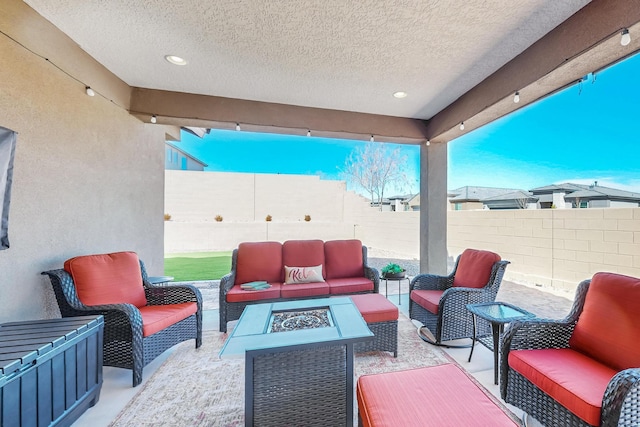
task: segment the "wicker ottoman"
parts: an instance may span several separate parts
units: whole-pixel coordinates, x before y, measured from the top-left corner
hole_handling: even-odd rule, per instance
[[[376,350],[393,352],[395,358],[397,355],[398,317],[398,308],[385,297],[383,295],[375,293],[352,295],[350,297],[362,315],[368,326],[375,336],[373,340],[355,344],[355,352],[377,351]]]
[[[496,404],[480,386],[476,385],[460,367],[454,364],[447,364],[437,366],[360,376],[357,382],[356,392],[358,405],[359,426],[370,427],[402,426],[408,427],[482,426],[501,427],[516,427],[520,425]]]

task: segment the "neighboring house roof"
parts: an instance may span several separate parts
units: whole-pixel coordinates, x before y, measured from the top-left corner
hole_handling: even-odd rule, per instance
[[[453,194],[454,196],[450,197],[450,202],[462,202],[475,201],[479,202],[488,198],[514,192],[523,191],[519,189],[487,187],[467,186],[448,191],[449,195]]]
[[[591,185],[567,183],[558,184],[535,188],[530,191],[535,195],[540,196],[540,201],[548,201],[544,199],[549,197],[553,192],[563,192],[568,193],[564,196],[565,200],[589,199],[604,200],[627,201],[640,202],[640,193],[636,193],[598,185],[597,182]]]
[[[165,144],[178,151],[184,155],[197,162],[203,165],[203,167],[207,167],[208,165],[207,164],[188,153],[183,150],[175,145],[165,140]]]
[[[516,208],[525,209],[529,203],[534,203],[538,201],[538,197],[529,192],[522,190],[518,190],[516,191],[506,193],[483,199],[482,201],[489,209],[510,209]]]

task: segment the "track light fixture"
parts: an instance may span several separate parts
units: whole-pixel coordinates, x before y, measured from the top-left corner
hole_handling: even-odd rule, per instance
[[[465,129],[464,122],[461,122],[460,126],[459,127],[460,130],[464,130]]]
[[[239,123],[236,123],[236,127],[235,130],[237,131],[241,131],[241,128]]]
[[[157,123],[157,119],[156,115],[152,115],[150,119],[150,121],[152,124],[156,124]]]
[[[630,43],[631,39],[630,35],[629,30],[625,28],[625,29],[622,30],[620,43],[621,43],[622,46],[626,46]]]
[[[311,130],[308,130],[307,133],[306,137],[307,135],[307,137],[311,137]]]
[[[87,95],[92,97],[95,96],[95,92],[91,87],[87,86],[86,85],[85,91]]]
[[[520,99],[520,96],[518,91],[516,91],[514,96],[513,101],[515,103],[519,103]]]
[[[425,143],[426,146],[430,146],[430,142],[428,139]]]
[[[370,143],[371,141],[373,144],[374,140],[374,135],[371,135],[370,139]]]

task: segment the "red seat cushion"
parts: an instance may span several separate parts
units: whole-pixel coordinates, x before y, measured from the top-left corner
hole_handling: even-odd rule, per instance
[[[321,240],[292,240],[288,241],[285,241],[282,246],[282,255],[283,259],[282,264],[291,267],[308,267],[322,265],[323,278],[326,277],[324,247],[324,242]]]
[[[139,308],[143,323],[143,336],[146,337],[163,330],[172,325],[196,313],[197,311],[197,303],[193,302],[188,302],[184,303],[163,305],[152,305]]]
[[[262,300],[275,299],[280,298],[280,294],[282,285],[278,282],[272,283],[270,288],[262,290],[247,290],[241,289],[240,285],[235,285],[227,292],[226,297],[227,302],[233,303],[234,302],[242,302]],[[290,285],[294,287],[298,285]]]
[[[620,371],[628,368],[640,366],[640,327],[638,327],[638,313],[640,313],[640,279],[613,273],[597,273],[593,277],[585,299],[584,308],[578,320],[569,343],[571,348],[586,354],[614,369]]]
[[[235,285],[256,281],[279,282],[283,282],[282,245],[278,242],[243,242],[238,245]]]
[[[339,240],[327,241],[324,245],[326,265],[325,270],[327,279],[357,277],[364,277],[364,265],[362,244],[360,240],[353,239],[349,240]]]
[[[83,304],[91,306],[108,304],[129,303],[139,307],[145,306],[147,302],[143,285],[141,269],[138,257],[135,252],[119,252],[115,253],[81,256],[69,259],[64,264],[64,269],[72,276],[79,299]]]
[[[488,283],[490,278],[493,265],[501,259],[499,255],[489,251],[470,249],[466,249],[462,254],[458,263],[454,279],[453,286],[461,287],[478,288],[485,287]]]
[[[374,290],[374,285],[372,281],[364,277],[360,276],[361,277],[353,277],[341,278],[327,279],[327,283],[329,286],[330,294],[344,294],[360,292],[368,292]]]
[[[322,295],[329,295],[329,285],[325,282],[313,282],[311,283],[307,283],[283,285],[280,290],[280,294],[282,298],[291,298],[308,297]]]
[[[591,425],[600,425],[600,421],[602,400],[606,387],[616,371],[577,351],[568,348],[560,349],[516,350],[509,353],[508,360],[509,366],[522,375],[574,414]]]
[[[410,295],[411,300],[412,300],[419,305],[433,314],[437,314],[439,310],[439,302],[444,292],[443,290],[413,290]]]
[[[358,309],[364,319],[368,323],[373,323],[393,321],[398,320],[398,308],[385,297],[379,294],[372,294],[353,295],[349,296]]]
[[[506,426],[513,427],[518,425],[495,404],[460,368],[453,364],[444,365],[362,376],[358,379],[356,391],[359,412],[364,427],[385,427],[392,426],[413,427],[484,426],[499,427]]]

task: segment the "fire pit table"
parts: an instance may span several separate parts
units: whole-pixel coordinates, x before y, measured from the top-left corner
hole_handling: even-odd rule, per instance
[[[245,357],[245,426],[272,426],[293,425],[322,426],[353,425],[354,393],[354,344],[373,339],[373,335],[360,313],[349,297],[341,297],[258,304],[247,306],[220,352],[219,357]]]

